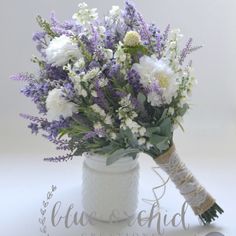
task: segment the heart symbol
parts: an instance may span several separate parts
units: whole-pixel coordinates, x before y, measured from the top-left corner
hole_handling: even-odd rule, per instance
[[[47,198],[49,201],[52,197],[53,196],[51,192],[48,192],[47,197]]]
[[[45,216],[42,220],[43,226],[45,224],[46,218]]]
[[[46,217],[42,218],[39,218],[39,223],[43,225],[45,224],[46,218]]]
[[[49,202],[47,202],[43,201],[43,207],[46,208],[49,204]]]
[[[46,209],[42,210],[44,209],[40,209],[41,214],[44,216],[46,212]]]
[[[42,229],[41,227],[40,230],[42,233],[46,233],[47,231],[47,229],[45,225]]]
[[[52,185],[52,190],[53,192],[56,191],[57,187],[54,185]]]

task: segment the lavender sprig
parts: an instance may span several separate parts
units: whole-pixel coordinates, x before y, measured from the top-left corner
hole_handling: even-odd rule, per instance
[[[18,73],[20,74],[15,74],[10,77],[11,80],[20,81],[28,81],[30,82],[34,77],[34,75],[29,73]]]
[[[190,38],[187,43],[185,47],[182,51],[180,55],[180,57],[179,61],[180,65],[182,65],[184,61],[188,54],[190,54],[191,50],[190,52],[192,44],[193,40],[194,39]]]
[[[44,158],[44,161],[57,163],[60,162],[66,162],[73,159],[74,155],[75,154],[69,153],[68,154],[60,156],[47,158]]]

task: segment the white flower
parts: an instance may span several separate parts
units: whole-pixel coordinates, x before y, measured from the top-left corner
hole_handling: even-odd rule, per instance
[[[106,33],[106,28],[103,26],[98,26],[97,29],[100,34],[103,35]]]
[[[183,33],[182,35],[180,29],[175,29],[171,30],[170,36],[171,42],[172,40],[177,42],[183,38]]]
[[[120,16],[121,12],[121,10],[119,6],[112,6],[112,8],[109,12],[110,16],[114,18],[116,18]]]
[[[133,65],[133,69],[137,71],[141,77],[140,83],[150,91],[148,95],[148,102],[150,102],[152,106],[159,106],[165,104],[170,104],[172,100],[177,94],[177,85],[176,76],[170,67],[163,60],[159,60],[154,56],[150,57],[148,56],[144,56],[140,58],[140,62]]]
[[[97,19],[98,17],[97,9],[96,8],[90,9],[89,9],[87,4],[85,3],[80,3],[78,6],[79,9],[78,9],[77,13],[74,14],[72,18],[77,21],[81,24],[88,24],[92,21]]]
[[[131,98],[130,100],[131,94],[126,95],[128,96],[123,97],[119,103],[122,107],[132,107]]]
[[[100,115],[102,117],[106,117],[106,113],[105,112],[101,107],[96,104],[95,104],[91,106],[92,110],[96,113]]]
[[[138,123],[134,121],[129,118],[128,117],[125,121],[125,123],[126,127],[127,127],[131,130],[133,134],[138,134],[139,132],[139,130],[141,127]]]
[[[107,115],[104,121],[104,123],[108,125],[112,125],[112,117],[109,115]]]
[[[91,95],[94,97],[98,97],[98,95],[96,91],[94,89],[92,92],[91,90]]]
[[[62,35],[62,36],[54,38],[50,43],[48,47],[45,52],[47,61],[49,64],[53,64],[55,66],[62,66],[66,64],[70,59],[75,58],[81,58],[82,56],[81,52],[78,47],[77,45],[71,38],[64,35]]]
[[[133,47],[139,45],[141,42],[141,37],[138,32],[134,31],[130,31],[126,33],[124,40],[124,45],[127,46]]]
[[[77,110],[77,105],[73,103],[68,101],[63,97],[63,93],[62,89],[52,89],[54,90],[50,91],[46,100],[46,107],[48,112],[47,114],[49,119],[53,120],[57,120],[62,116],[65,118],[72,116],[72,114],[76,112]]]
[[[111,139],[115,140],[117,137],[116,133],[112,132],[110,134]]]
[[[110,49],[104,49],[104,55],[106,60],[109,60],[113,58],[113,51]]]
[[[108,83],[109,82],[107,78],[101,78],[98,82],[100,87],[102,88],[106,86]]]
[[[126,61],[127,57],[127,55],[124,51],[123,44],[120,42],[114,55],[115,60],[116,58],[117,63],[121,64]]]
[[[103,127],[101,123],[99,122],[98,122],[94,124],[94,130],[101,130]]]
[[[79,70],[83,68],[84,68],[85,64],[85,62],[84,58],[80,58],[77,62],[76,61],[73,67],[73,70]]]
[[[145,144],[146,143],[146,139],[144,138],[139,138],[138,140],[138,144],[141,145]]]
[[[92,69],[85,74],[82,79],[84,81],[88,81],[98,76],[100,72],[100,68],[96,67]]]
[[[146,128],[142,127],[139,129],[139,132],[140,136],[144,136],[146,132]]]
[[[79,78],[75,78],[74,81],[74,86],[75,90],[79,96],[87,97],[88,93],[87,92],[82,86],[80,83],[80,82]]]
[[[173,107],[169,107],[168,112],[169,115],[173,116],[175,112],[174,108]]]
[[[153,146],[149,141],[148,143],[147,141],[146,146],[149,151],[152,146],[153,148]]]

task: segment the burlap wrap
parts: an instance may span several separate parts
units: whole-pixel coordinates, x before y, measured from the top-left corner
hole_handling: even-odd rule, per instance
[[[215,200],[199,183],[185,165],[179,158],[174,145],[163,154],[154,159],[157,164],[168,174],[170,178],[174,183],[191,207],[196,215],[201,215],[213,206],[215,202]],[[185,189],[188,189],[188,186],[190,190],[186,191]]]

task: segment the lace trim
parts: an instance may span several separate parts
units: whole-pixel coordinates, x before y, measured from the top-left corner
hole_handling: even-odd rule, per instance
[[[199,183],[186,166],[180,159],[176,152],[174,144],[169,150],[162,155],[156,158],[155,161],[169,176],[172,181],[173,181],[180,192],[191,207],[196,215],[200,215],[202,214],[214,205],[215,201],[211,196]]]

